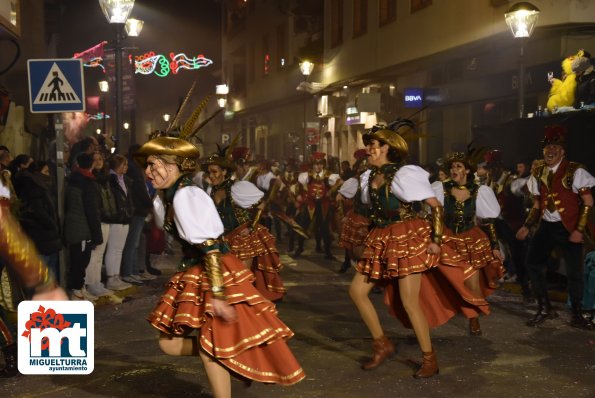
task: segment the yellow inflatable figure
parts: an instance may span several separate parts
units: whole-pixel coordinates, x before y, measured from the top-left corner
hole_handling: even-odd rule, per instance
[[[583,50],[580,50],[576,55],[572,55],[564,59],[561,64],[562,66],[563,75],[561,80],[556,78],[550,77],[549,80],[552,85],[547,102],[547,108],[551,113],[564,107],[573,107],[576,87],[577,85],[576,80],[576,76],[573,72],[571,66],[574,59],[583,55]]]

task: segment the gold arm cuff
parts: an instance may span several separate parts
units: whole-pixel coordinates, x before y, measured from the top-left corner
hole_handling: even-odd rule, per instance
[[[211,251],[205,255],[204,260],[206,271],[209,279],[211,283],[211,290],[215,298],[225,300],[226,298],[224,291],[223,275],[221,269],[221,253],[217,251]]]
[[[0,256],[7,262],[9,267],[12,267],[19,276],[23,285],[29,288],[34,287],[40,287],[50,283],[53,279],[48,268],[41,259],[33,243],[22,231],[20,226],[8,211],[3,210],[0,225]]]
[[[442,239],[444,231],[444,208],[441,206],[437,206],[432,208],[432,218],[433,236],[433,240],[435,244],[442,245]]]
[[[536,224],[539,219],[540,215],[540,209],[533,207],[530,210],[524,223],[524,226],[528,227],[528,228]]]
[[[579,232],[584,232],[585,229],[587,225],[590,211],[592,207],[592,206],[582,204],[579,211],[578,222],[576,228]]]
[[[496,225],[492,222],[486,222],[488,223],[484,224],[485,228],[486,228],[491,245],[492,249],[500,248],[499,247],[498,239],[495,226]]]

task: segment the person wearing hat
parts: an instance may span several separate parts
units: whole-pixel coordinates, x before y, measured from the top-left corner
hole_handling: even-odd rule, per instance
[[[208,173],[210,185],[206,187],[206,191],[214,201],[224,227],[224,239],[229,245],[230,249],[255,275],[255,285],[261,295],[273,302],[282,299],[286,292],[283,282],[279,274],[282,266],[274,237],[267,228],[259,223],[257,219],[262,212],[264,193],[249,181],[238,181],[231,178],[235,169],[235,164],[229,155],[225,153],[216,153],[209,156],[203,165]]]
[[[584,235],[593,203],[591,189],[595,184],[595,178],[579,163],[571,162],[565,159],[567,129],[559,124],[545,127],[545,136],[542,142],[544,162],[532,170],[532,174],[527,184],[529,191],[533,196],[533,205],[523,225],[517,232],[516,237],[520,240],[525,240],[529,233],[529,228],[539,222],[539,226],[530,241],[527,256],[527,264],[534,294],[538,302],[538,309],[534,316],[527,322],[527,326],[536,326],[549,319],[557,318],[557,314],[552,308],[548,296],[545,270],[552,248],[556,246],[561,247],[565,261],[568,286],[568,293],[572,312],[571,325],[580,328],[590,327],[583,317],[582,310],[583,287],[582,258]]]
[[[299,223],[305,230],[314,232],[316,241],[316,251],[320,253],[323,251],[320,243],[324,243],[324,251],[326,259],[334,259],[331,249],[330,223],[332,219],[331,191],[337,187],[340,182],[340,175],[329,172],[326,168],[326,154],[321,152],[314,152],[312,155],[312,166],[310,171],[300,173],[298,177],[298,181],[302,186],[304,190],[303,199],[298,215]],[[292,256],[297,257],[303,253],[304,247],[304,238],[298,235],[298,247]]]
[[[574,108],[579,109],[585,105],[595,105],[595,70],[590,60],[590,54],[584,50],[580,50],[576,57],[572,62],[572,70],[576,76],[576,85],[574,99]]]
[[[155,307],[148,317],[149,323],[161,332],[159,340],[160,347],[166,354],[200,356],[205,368],[214,397],[231,397],[230,374],[245,379],[268,383],[291,385],[303,379],[304,373],[285,342],[294,334],[277,316],[275,305],[261,296],[252,284],[252,278],[241,261],[229,251],[228,245],[222,238],[224,228],[214,202],[203,190],[193,184],[191,177],[199,154],[196,147],[183,139],[171,137],[158,137],[144,144],[137,153],[136,159],[146,165],[145,173],[154,188],[164,191],[165,206],[157,197],[154,202],[157,222],[172,233],[182,245],[184,256]],[[198,331],[198,336],[188,336],[194,331]]]
[[[445,231],[443,237],[443,244],[449,247],[464,258],[466,262],[457,264],[463,266],[464,284],[476,297],[488,297],[498,286],[498,281],[503,275],[502,255],[499,248],[499,244],[494,221],[500,215],[500,206],[492,189],[485,185],[479,185],[472,178],[475,167],[473,157],[461,152],[450,154],[445,161],[445,165],[450,172],[450,179],[444,182],[434,182],[432,186],[438,199],[444,206]],[[471,336],[480,336],[482,333],[478,316],[469,318],[469,332]]]
[[[430,338],[430,328],[444,323],[459,310],[475,314],[485,310],[486,302],[480,299],[464,301],[466,297],[474,296],[463,287],[463,276],[457,261],[463,260],[447,246],[441,248],[443,229],[443,210],[430,185],[427,172],[416,165],[404,165],[408,152],[408,145],[401,135],[416,131],[412,121],[402,119],[392,125],[392,129],[379,125],[363,136],[370,168],[360,176],[361,203],[370,207],[370,216],[373,226],[364,243],[365,248],[357,264],[356,271],[348,292],[373,338],[373,357],[361,366],[366,370],[375,369],[395,352],[395,346],[385,335],[369,295],[375,284],[379,283],[385,286],[385,302],[390,310],[406,327],[413,328],[423,355],[423,363],[413,376],[417,378],[431,377],[439,372],[435,351]],[[460,294],[452,287],[448,294],[443,293],[450,287],[448,279],[441,279],[439,273],[428,274],[441,263],[445,262],[444,272],[457,278]],[[419,217],[413,207],[414,202],[423,201],[431,208],[431,223]]]
[[[356,161],[353,167],[355,171],[355,175],[344,182],[339,189],[337,197],[337,208],[343,210],[345,215],[341,225],[341,232],[339,242],[339,246],[345,248],[345,259],[338,273],[345,273],[351,266],[351,260],[358,260],[362,253],[364,241],[369,231],[371,222],[369,218],[369,209],[361,201],[361,195],[359,191],[359,177],[367,168],[367,154],[365,149],[360,149],[354,152],[354,157]],[[346,211],[345,206],[348,202],[351,204],[350,209]]]

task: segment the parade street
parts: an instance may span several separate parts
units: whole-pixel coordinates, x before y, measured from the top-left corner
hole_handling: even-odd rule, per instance
[[[372,341],[347,293],[353,270],[343,274],[335,273],[341,262],[327,260],[307,248],[303,256],[294,261],[288,256],[282,257],[286,265],[281,273],[289,292],[278,306],[280,317],[296,332],[290,346],[306,372],[306,379],[290,388],[253,383],[249,388],[239,381],[233,380],[233,397],[358,397],[519,397],[595,397],[595,333],[567,326],[569,316],[559,301],[556,306],[561,313],[560,318],[548,321],[539,328],[528,328],[524,322],[536,307],[523,305],[517,293],[499,289],[490,299],[492,314],[481,319],[483,337],[469,337],[467,320],[459,316],[431,332],[441,374],[425,380],[417,380],[411,377],[421,356],[413,333],[388,315],[384,307],[381,294],[372,294],[386,333],[398,346],[398,353],[374,371],[362,371],[359,362],[371,354]],[[161,353],[156,341],[157,333],[145,320],[161,290],[162,285],[173,270],[177,256],[156,257],[154,264],[165,271],[163,276],[139,288],[130,300],[116,306],[99,303],[95,313],[95,370],[90,376],[22,376],[3,380],[0,389],[0,397],[211,397],[206,376],[199,359],[192,357],[169,357]]]

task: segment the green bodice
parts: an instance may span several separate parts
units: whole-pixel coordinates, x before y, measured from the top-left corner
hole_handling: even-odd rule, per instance
[[[390,163],[377,168],[373,168],[368,178],[368,185],[370,200],[370,206],[369,211],[372,222],[377,226],[382,227],[415,217],[411,203],[404,202],[400,200],[390,191],[392,182],[395,175],[399,168],[397,164]],[[378,173],[382,173],[384,177],[384,182],[379,188],[374,188],[370,185]]]
[[[443,183],[444,189],[444,202],[445,226],[450,229],[456,234],[464,232],[470,229],[475,225],[476,207],[476,200],[479,188],[479,185],[473,182],[469,182],[463,187],[459,187],[459,185],[452,180]],[[452,189],[469,189],[470,197],[464,201],[458,201],[452,193]]]
[[[250,222],[252,218],[250,213],[247,209],[243,209],[234,202],[231,193],[231,187],[233,184],[233,180],[225,180],[222,184],[212,187],[211,196],[213,198],[216,192],[221,189],[225,190],[226,197],[218,203],[215,203],[218,212],[224,227],[224,233],[226,234],[232,231],[241,225]]]

